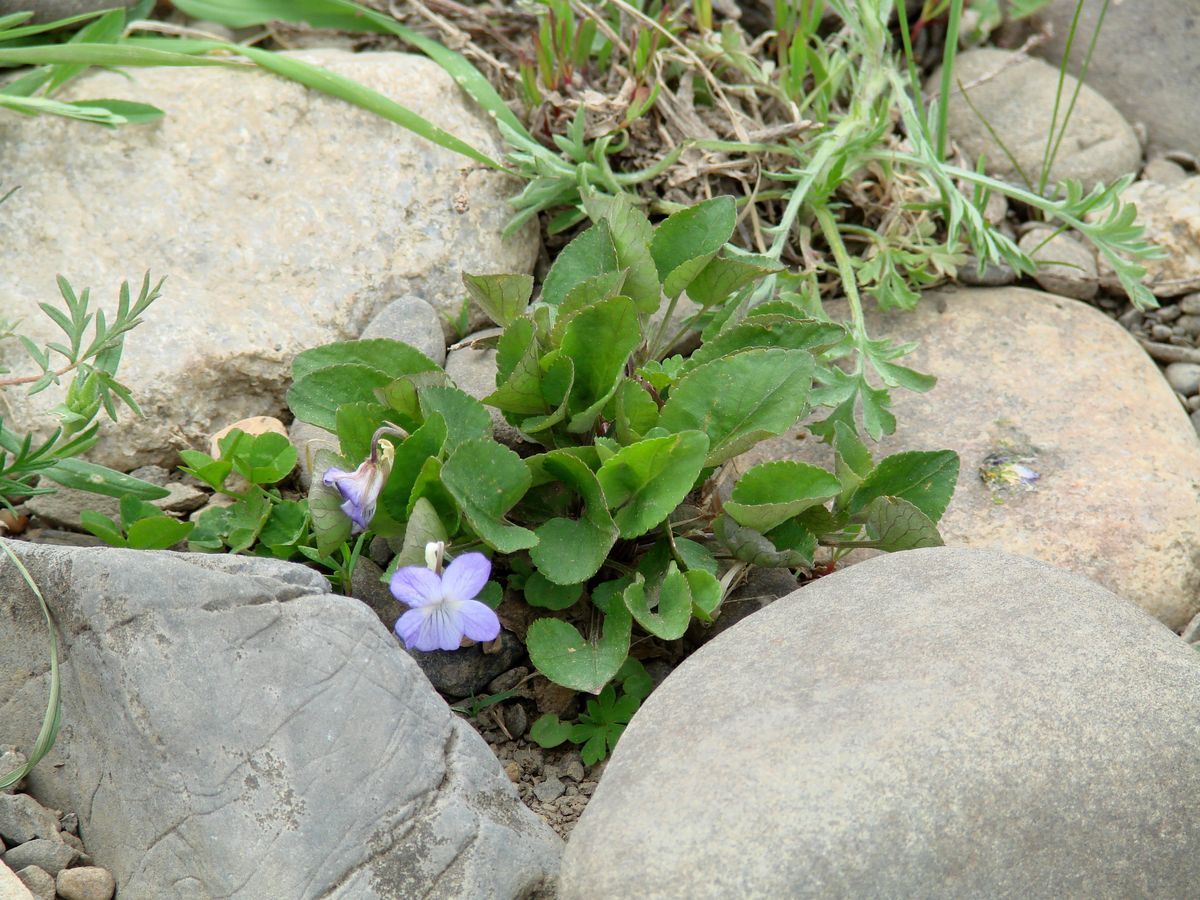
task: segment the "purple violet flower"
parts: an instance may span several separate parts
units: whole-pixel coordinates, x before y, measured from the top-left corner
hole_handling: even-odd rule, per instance
[[[491,564],[483,554],[473,552],[460,555],[440,575],[432,568],[410,566],[397,569],[390,581],[391,592],[398,600],[411,608],[398,619],[394,630],[408,648],[424,651],[458,649],[464,636],[482,642],[496,639],[501,629],[496,612],[475,598],[482,590],[490,576]],[[439,561],[441,555],[427,553],[427,558]]]
[[[371,440],[372,452],[353,473],[334,467],[327,469],[322,480],[324,485],[336,488],[345,501],[340,508],[352,521],[352,535],[366,531],[375,513],[378,498],[389,476],[394,455],[394,448],[391,443],[383,443],[381,439],[388,434],[404,437],[406,433],[394,426],[386,425],[376,431]]]

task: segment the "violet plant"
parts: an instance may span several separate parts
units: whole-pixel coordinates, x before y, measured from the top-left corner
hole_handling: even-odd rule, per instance
[[[839,383],[838,359],[855,351],[853,336],[803,295],[784,291],[749,309],[741,302],[777,264],[733,250],[734,201],[726,196],[705,201],[653,224],[630,202],[594,197],[587,200],[592,223],[559,254],[534,301],[534,280],[528,275],[463,276],[470,297],[499,327],[481,340],[497,347],[496,389],[482,403],[456,388],[441,368],[407,344],[388,340],[340,341],[298,355],[288,400],[297,418],[336,433],[342,452],[318,451],[309,505],[318,555],[379,534],[398,552],[385,577],[397,598],[410,607],[395,630],[410,647],[452,649],[461,637],[485,641],[499,632],[492,612],[505,597],[545,611],[524,635],[530,657],[538,671],[560,685],[606,698],[588,715],[601,751],[644,694],[604,692],[627,664],[632,641],[677,642],[694,620],[710,623],[750,565],[805,570],[857,548],[900,550],[941,544],[936,525],[952,494],[960,463],[952,451],[900,453],[875,463],[860,435],[865,409],[822,387]],[[764,463],[747,470],[724,497],[717,487],[725,466],[763,439],[784,433],[804,418],[836,450],[836,472],[790,459]],[[500,411],[522,437],[513,447],[497,442],[485,403]],[[456,555],[444,574],[426,555],[432,545]],[[546,722],[538,731],[549,740],[566,732]],[[886,410],[886,388],[877,388],[872,402]],[[927,387],[933,380],[913,373],[905,381]],[[878,347],[893,360],[907,348]]]

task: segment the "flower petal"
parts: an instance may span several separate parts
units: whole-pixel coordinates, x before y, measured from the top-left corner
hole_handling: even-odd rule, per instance
[[[463,635],[462,626],[454,606],[449,601],[432,608],[427,618],[426,627],[422,636],[428,643],[446,651],[456,650],[460,647]]]
[[[392,576],[389,586],[394,597],[401,602],[415,608],[441,602],[443,595],[442,579],[428,568],[415,566],[397,568]]]
[[[387,477],[373,457],[369,457],[351,474],[337,468],[327,469],[322,479],[325,486],[335,486],[345,501],[341,506],[342,511],[353,521],[355,533],[366,530],[375,512],[377,499]]]
[[[471,600],[479,594],[487,582],[491,571],[491,563],[482,553],[473,552],[461,555],[448,565],[442,577],[443,592],[446,597],[459,601]]]
[[[426,618],[426,614],[424,608],[414,608],[404,613],[396,622],[394,628],[395,633],[403,640],[407,648],[415,648],[422,626]]]
[[[456,612],[461,629],[465,636],[477,641],[483,642],[494,640],[499,634],[501,626],[496,613],[489,607],[480,601],[470,600],[461,603]]]

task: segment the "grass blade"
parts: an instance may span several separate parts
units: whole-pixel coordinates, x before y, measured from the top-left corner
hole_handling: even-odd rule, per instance
[[[61,683],[59,666],[57,633],[52,614],[40,590],[25,566],[16,556],[5,540],[0,540],[0,547],[16,567],[40,604],[49,634],[50,672],[50,689],[46,712],[35,743],[25,765],[13,771],[0,776],[0,789],[6,788],[22,780],[50,750],[54,745],[61,723]]]

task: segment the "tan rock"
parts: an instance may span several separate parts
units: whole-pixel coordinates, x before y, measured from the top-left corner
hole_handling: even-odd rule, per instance
[[[0,861],[0,900],[34,900],[33,895],[26,886],[7,865]]]
[[[220,441],[234,430],[238,429],[249,435],[256,436],[273,432],[288,438],[288,430],[279,419],[269,416],[255,416],[236,421],[222,428],[211,436],[209,442],[209,455],[215,457],[220,456]]]
[[[957,490],[939,526],[948,546],[997,549],[1037,559],[1086,576],[1132,601],[1179,631],[1200,609],[1200,444],[1186,414],[1154,364],[1116,322],[1081,302],[1024,289],[1000,288],[933,292],[925,297],[914,314],[867,315],[871,336],[919,341],[919,348],[902,362],[938,377],[938,385],[926,394],[892,390],[898,432],[871,449],[876,458],[906,450],[954,449],[961,456]],[[737,461],[741,468],[766,459],[795,458],[831,466],[829,447],[795,432],[764,443]],[[987,484],[981,474],[997,475],[997,455],[1020,461],[1041,476],[1032,489],[1004,488],[998,478]]]
[[[1149,181],[1134,182],[1122,195],[1123,200],[1134,203],[1137,208],[1137,221],[1146,228],[1145,237],[1167,252],[1165,258],[1141,262],[1147,271],[1145,283],[1157,297],[1173,297],[1191,293],[1200,288],[1200,176],[1193,176],[1178,184],[1170,185]],[[1101,256],[1099,271],[1104,283],[1116,286],[1117,282],[1110,266]]]
[[[1020,249],[1032,257],[1039,266],[1034,278],[1043,289],[1051,293],[1083,300],[1089,300],[1095,297],[1099,289],[1096,260],[1091,250],[1067,234],[1054,234],[1051,228],[1036,228],[1027,232],[1019,242]]]
[[[115,97],[154,104],[167,113],[159,122],[108,130],[49,117],[5,117],[0,152],[0,173],[20,190],[4,204],[0,240],[8,258],[22,261],[0,271],[0,308],[40,340],[62,339],[36,305],[57,296],[54,275],[60,272],[111,313],[122,279],[139,282],[144,271],[167,278],[162,297],[126,343],[121,372],[147,417],[124,416],[120,426],[106,425],[90,459],[127,470],[148,462],[174,466],[178,448],[197,445],[220,424],[248,415],[283,413],[292,358],[304,349],[357,335],[395,297],[414,292],[450,318],[462,305],[462,272],[530,272],[537,253],[537,229],[532,224],[509,240],[501,237],[520,183],[360,109],[265,72],[219,68],[153,68],[88,75],[64,97]],[[497,131],[444,70],[423,55],[307,51],[299,55],[388,96],[496,159],[503,153]],[[6,426],[49,430],[48,410],[63,399],[57,387],[31,398],[13,393]],[[14,341],[1,362],[20,373],[30,368]]]
[[[1058,70],[1042,61],[995,48],[978,48],[958,55],[953,77],[965,87],[978,116],[955,87],[949,106],[949,133],[973,160],[985,155],[987,172],[1015,183],[1023,182],[1022,171],[1036,187],[1050,133],[1059,77]],[[1058,153],[1050,170],[1050,186],[1061,179],[1078,178],[1090,189],[1097,180],[1107,182],[1140,168],[1141,150],[1134,131],[1117,110],[1098,93],[1086,86],[1082,87]],[[1074,93],[1077,81],[1068,75],[1062,92],[1069,98]],[[929,92],[940,88],[940,70],[925,85]],[[1020,168],[1020,172],[1004,151],[1006,147]],[[1003,141],[1003,149],[993,133]]]

